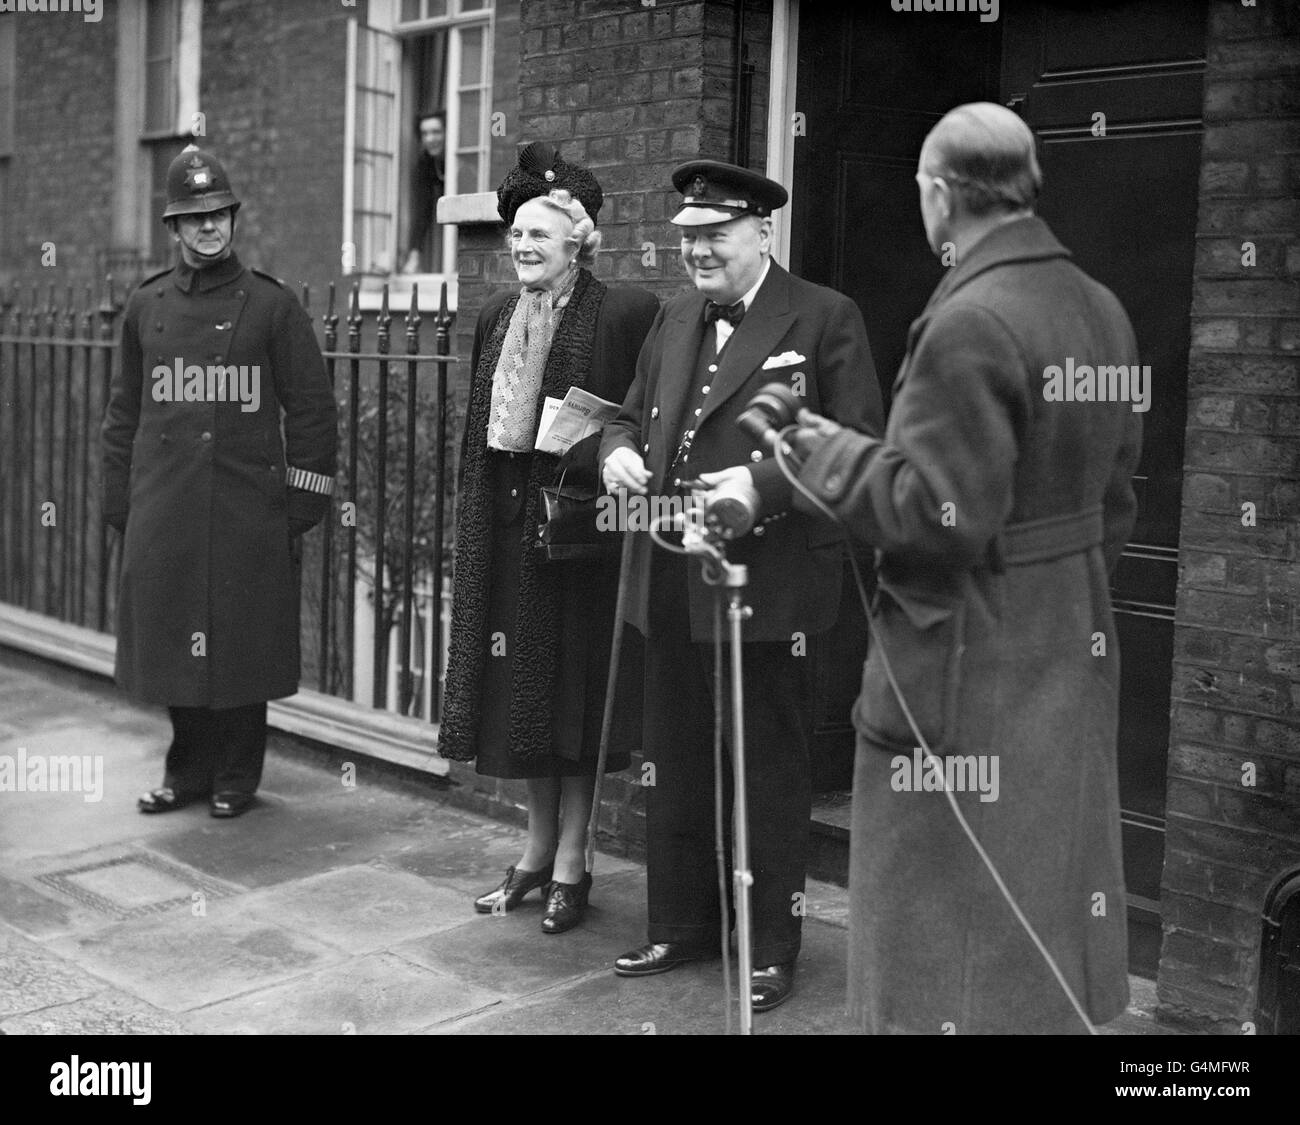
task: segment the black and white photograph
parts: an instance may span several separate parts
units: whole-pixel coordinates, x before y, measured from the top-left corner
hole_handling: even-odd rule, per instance
[[[1015,1098],[1014,1058],[1086,1105],[1256,1099],[1287,1078],[1269,1043],[1300,1032],[1300,0],[0,0],[0,1039],[31,1108],[180,1107],[209,1072],[221,1105],[228,1075],[268,1061],[257,1035],[323,1067],[386,1062],[416,1079],[429,1065],[416,1037],[521,1036],[521,1063],[541,1040],[576,1074],[565,1039],[643,1036],[628,1072],[651,1076],[661,1037],[873,1037],[870,1069],[956,1097],[927,1066],[942,1058]]]

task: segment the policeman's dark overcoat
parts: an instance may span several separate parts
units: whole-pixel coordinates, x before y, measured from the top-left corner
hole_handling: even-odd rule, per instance
[[[198,272],[182,264],[143,283],[127,302],[119,367],[114,376],[103,431],[105,519],[125,528],[117,628],[116,676],[120,686],[145,701],[172,705],[229,708],[291,695],[297,690],[299,673],[298,583],[291,551],[290,519],[302,526],[325,515],[328,497],[286,485],[286,464],[314,473],[318,484],[334,475],[338,411],[310,321],[291,291],[274,279],[246,268],[234,256]],[[179,358],[182,365],[226,365],[257,369],[258,409],[247,411],[239,401],[161,401],[157,368],[173,368]]]

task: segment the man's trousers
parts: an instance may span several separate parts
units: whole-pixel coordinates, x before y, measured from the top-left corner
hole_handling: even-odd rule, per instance
[[[254,794],[260,781],[267,738],[267,703],[261,702],[240,707],[219,710],[203,707],[169,707],[173,728],[173,739],[166,758],[164,785],[182,794],[193,796],[206,796],[216,793]]]
[[[657,551],[652,563],[646,656],[644,761],[647,802],[648,941],[683,941],[716,948],[720,936],[719,891],[716,861],[714,779],[714,645],[690,641],[686,571],[700,562]],[[755,968],[792,960],[799,952],[811,807],[809,755],[813,724],[811,656],[798,654],[792,642],[749,642],[742,646],[752,913]],[[728,897],[731,893],[732,747],[729,646],[724,649],[723,705],[724,717],[724,804]]]

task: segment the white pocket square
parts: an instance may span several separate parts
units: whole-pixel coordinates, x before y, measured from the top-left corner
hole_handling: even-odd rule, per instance
[[[806,357],[799,353],[792,351],[787,352],[767,358],[762,365],[762,370],[766,370],[806,362]]]

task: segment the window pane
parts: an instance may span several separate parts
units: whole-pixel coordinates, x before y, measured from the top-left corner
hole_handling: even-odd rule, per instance
[[[441,17],[447,15],[447,4],[446,0],[425,0],[425,18],[432,18]]]
[[[481,95],[477,90],[460,94],[460,115],[458,148],[475,148],[479,145],[480,129],[480,113]]]
[[[175,36],[173,29],[174,0],[149,0],[147,9],[146,28],[146,54],[148,58],[170,57],[173,51]]]
[[[416,20],[420,17],[420,0],[402,0],[400,19],[402,22]]]
[[[458,171],[457,175],[458,185],[457,189],[458,193],[471,193],[479,191],[479,167],[480,159],[478,153],[468,153],[458,155]]]
[[[145,103],[144,128],[146,132],[169,131],[174,127],[173,115],[174,79],[171,58],[145,63]]]
[[[460,0],[460,11],[464,12],[481,10],[491,7],[490,0]]]
[[[460,85],[464,87],[480,85],[483,80],[483,59],[484,30],[481,26],[463,30],[461,34],[462,48]]]

